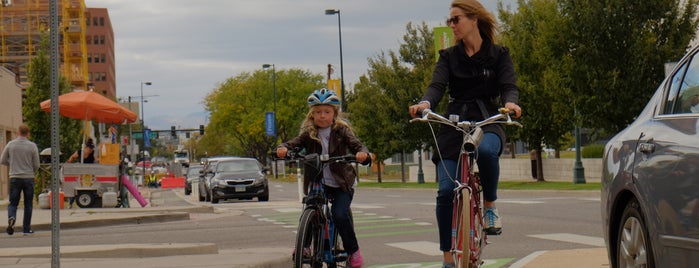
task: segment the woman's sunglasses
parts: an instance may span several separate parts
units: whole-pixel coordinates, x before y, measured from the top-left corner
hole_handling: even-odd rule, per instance
[[[450,18],[446,20],[446,25],[449,26],[452,22],[454,25],[458,24],[460,19],[458,18],[462,16],[463,15],[457,15],[455,16]]]

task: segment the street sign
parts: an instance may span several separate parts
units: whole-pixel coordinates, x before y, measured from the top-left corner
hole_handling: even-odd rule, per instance
[[[151,148],[150,139],[151,130],[149,129],[145,129],[145,131],[144,131],[146,136],[149,137],[148,139],[144,139],[144,147],[149,148],[150,146]]]
[[[142,137],[142,133],[140,132],[134,132],[132,133],[133,139],[141,139]],[[149,131],[150,135],[149,133],[151,139],[156,139],[160,136],[158,136],[158,132]]]
[[[274,112],[266,112],[266,135],[269,136],[276,136],[275,129],[275,116]]]

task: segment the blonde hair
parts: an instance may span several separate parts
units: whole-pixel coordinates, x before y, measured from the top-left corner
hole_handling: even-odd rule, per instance
[[[495,44],[495,35],[496,21],[494,15],[487,10],[479,1],[475,0],[454,0],[451,5],[452,8],[458,8],[464,11],[465,15],[470,18],[473,19],[473,18],[477,19],[478,28],[480,33],[483,38],[488,39],[491,43]]]
[[[318,136],[318,128],[314,123],[313,110],[317,107],[321,105],[315,105],[310,108],[304,120],[301,125],[300,130],[300,135],[307,132],[312,139],[320,142],[320,138]],[[331,105],[334,109],[334,114],[333,123],[330,127],[334,130],[340,127],[345,127],[348,131],[353,132],[351,126],[348,121],[343,118],[340,114],[338,105]]]

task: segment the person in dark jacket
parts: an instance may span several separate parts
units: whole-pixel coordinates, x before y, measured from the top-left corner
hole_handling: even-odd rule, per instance
[[[301,126],[300,135],[280,145],[277,149],[277,157],[284,158],[289,148],[305,148],[307,153],[316,153],[321,155],[338,156],[346,155],[348,151],[355,154],[357,162],[364,164],[369,164],[371,160],[368,149],[356,138],[349,124],[339,117],[339,108],[341,103],[336,93],[324,88],[314,91],[308,98],[308,103],[310,110]],[[363,262],[351,217],[350,208],[353,197],[357,174],[351,164],[343,163],[331,163],[323,167],[323,183],[326,187],[326,192],[329,198],[333,199],[332,206],[332,214],[345,249],[350,255],[350,267],[361,267]],[[308,188],[309,182],[304,180],[304,189]]]
[[[463,120],[479,121],[497,113],[498,108],[503,106],[515,112],[515,119],[521,115],[521,109],[518,104],[519,90],[516,85],[516,78],[512,61],[507,48],[495,44],[495,17],[476,0],[454,0],[451,5],[449,18],[446,23],[452,29],[456,42],[454,46],[440,51],[438,60],[433,73],[432,80],[419,103],[409,107],[410,114],[415,118],[417,111],[437,106],[445,94],[450,94],[446,115],[456,114]],[[462,142],[462,135],[451,127],[440,127],[436,141],[442,155],[433,157],[433,161],[436,165],[439,184],[436,212],[440,239],[440,247],[444,256],[444,267],[453,267],[454,262],[451,253],[451,232],[454,179],[458,178],[457,172],[458,158]],[[505,133],[502,126],[495,124],[483,128],[485,134],[477,151],[479,172],[482,182],[484,202],[484,216],[486,220],[486,229],[489,234],[499,234],[501,230],[501,220],[495,205],[499,175],[499,159],[505,140]]]

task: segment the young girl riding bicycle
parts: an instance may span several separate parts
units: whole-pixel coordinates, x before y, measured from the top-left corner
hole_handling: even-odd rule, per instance
[[[348,151],[355,154],[357,162],[363,164],[370,164],[369,150],[356,138],[348,122],[339,117],[340,100],[336,93],[330,90],[323,88],[314,91],[308,98],[308,105],[310,110],[302,124],[299,136],[281,144],[276,150],[278,157],[284,158],[289,148],[304,148],[309,153],[325,154],[331,156],[339,156],[346,155]],[[343,243],[344,248],[350,255],[349,263],[351,267],[361,267],[363,263],[350,213],[350,206],[353,198],[357,175],[355,170],[350,164],[342,163],[332,163],[323,167],[323,183],[326,187],[326,193],[332,201],[332,214]],[[304,181],[304,189],[308,188],[309,182]]]

